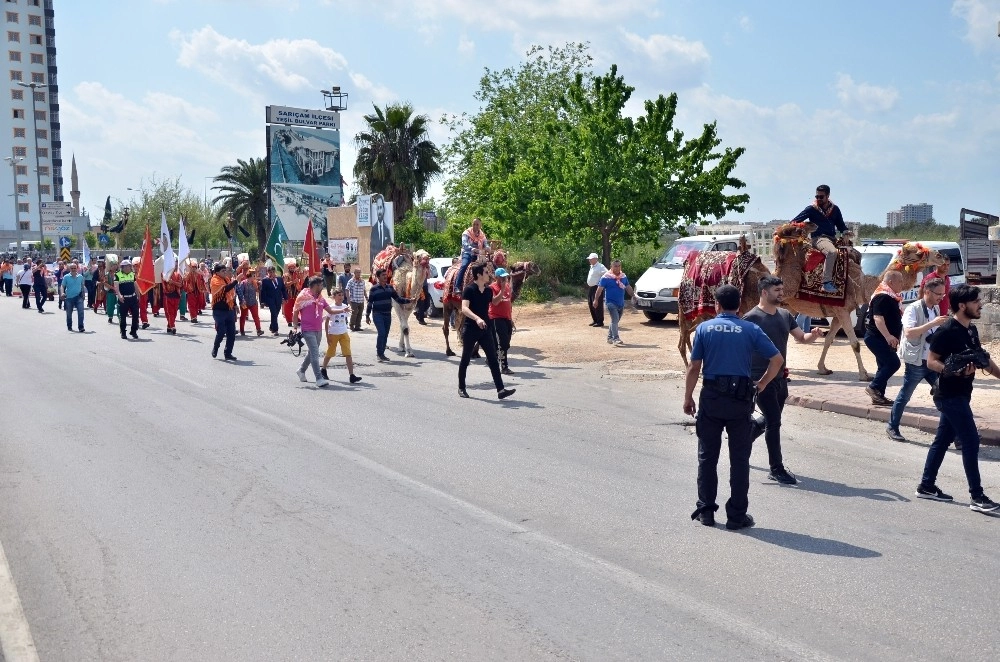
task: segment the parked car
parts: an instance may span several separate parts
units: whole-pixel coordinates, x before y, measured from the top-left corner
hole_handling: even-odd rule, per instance
[[[430,271],[427,282],[429,295],[430,294],[432,304],[428,311],[430,317],[437,317],[441,315],[443,310],[443,306],[442,299],[445,285],[444,282],[448,269],[452,266],[452,258],[432,258],[430,261]]]
[[[684,273],[683,266],[688,255],[694,251],[736,251],[741,234],[716,236],[704,235],[679,238],[669,247],[635,283],[635,289],[637,297],[636,307],[641,310],[646,318],[653,321],[661,321],[669,314],[678,314],[678,290]]]

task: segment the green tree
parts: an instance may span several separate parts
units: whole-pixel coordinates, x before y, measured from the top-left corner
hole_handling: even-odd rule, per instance
[[[97,235],[94,233],[89,231],[84,233],[84,240],[89,249],[93,250],[93,249],[97,248],[98,242]]]
[[[412,209],[415,200],[424,198],[432,181],[442,173],[440,152],[434,143],[428,139],[429,118],[425,115],[415,115],[411,104],[391,104],[382,109],[373,105],[374,112],[364,116],[366,127],[355,139],[358,150],[354,173],[359,189],[367,193],[379,193],[394,204],[394,222],[398,222]]]
[[[238,228],[243,228],[256,239],[256,252],[261,259],[265,259],[263,252],[270,229],[268,219],[268,197],[269,175],[265,159],[250,158],[248,162],[240,159],[235,166],[225,166],[213,180],[217,185],[212,189],[221,193],[213,199],[213,205],[218,205],[215,210],[216,216],[222,224],[228,224],[231,213],[237,228],[229,228],[238,241]]]
[[[194,247],[199,245],[205,247],[219,245],[222,233],[214,219],[211,208],[206,207],[202,195],[183,185],[180,178],[160,179],[154,178],[144,181],[127,202],[118,201],[112,224],[120,223],[124,209],[129,209],[129,222],[118,237],[118,249],[140,249],[147,224],[154,238],[158,237],[161,220],[161,210],[166,211],[171,236],[176,247],[180,216],[184,216],[187,235],[195,234]]]

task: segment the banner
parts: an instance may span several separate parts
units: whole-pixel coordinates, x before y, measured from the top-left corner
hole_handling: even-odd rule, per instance
[[[339,239],[329,240],[328,245],[328,250],[333,261],[338,264],[358,264],[358,238],[349,238],[347,239]]]
[[[91,259],[90,254],[90,249],[85,239],[81,236],[82,252],[82,263],[84,267],[89,267]]]
[[[307,225],[303,248],[303,251],[308,260],[308,264],[306,272],[307,277],[319,275],[321,271],[318,248],[317,244],[314,238],[313,225],[310,221]]]
[[[271,259],[278,275],[283,275],[285,266],[283,244],[288,238],[282,226],[280,219],[273,224],[264,253]]]
[[[357,227],[371,227],[371,195],[361,195],[357,197],[357,213]]]
[[[165,210],[161,208],[161,220],[160,243],[161,252],[163,257],[163,268],[162,272],[163,276],[168,276],[175,268],[175,256],[173,252],[171,239],[166,217]]]
[[[155,285],[155,273],[152,246],[151,233],[147,224],[142,248],[139,268],[137,276],[137,283],[140,294],[147,294]]]
[[[179,222],[179,228],[178,232],[179,236],[178,242],[179,242],[177,261],[179,265],[183,266],[190,255],[190,249],[188,244],[183,215]],[[180,270],[183,276],[183,268]]]
[[[312,128],[268,126],[268,147],[271,219],[280,222],[289,236],[304,236],[307,222],[315,218],[314,233],[320,237],[325,237],[328,208],[341,206],[343,199],[340,138],[339,131]]]

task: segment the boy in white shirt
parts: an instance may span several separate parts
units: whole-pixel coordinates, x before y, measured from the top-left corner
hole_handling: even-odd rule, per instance
[[[338,288],[333,293],[334,302],[331,313],[326,316],[326,334],[328,345],[322,365],[321,374],[324,379],[329,379],[327,375],[327,367],[331,359],[335,356],[338,345],[340,346],[341,354],[345,359],[350,376],[350,383],[354,384],[361,381],[361,378],[355,375],[351,350],[348,322],[351,310],[350,306],[344,303],[344,291]]]

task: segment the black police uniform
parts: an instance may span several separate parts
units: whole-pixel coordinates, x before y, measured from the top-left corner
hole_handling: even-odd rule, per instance
[[[118,283],[118,292],[122,295],[122,300],[119,304],[120,330],[122,339],[126,339],[126,315],[132,315],[130,336],[136,337],[139,323],[139,310],[138,291],[136,281],[136,275],[134,270],[127,274],[119,270],[114,276],[114,281]]]
[[[717,465],[721,449],[723,429],[727,432],[729,441],[731,498],[726,503],[727,516],[730,522],[742,520],[748,511],[749,463],[752,446],[751,425],[755,387],[751,377],[751,358],[755,352],[769,359],[780,352],[758,326],[729,313],[723,313],[699,325],[695,331],[691,355],[691,360],[702,360],[703,381],[696,421],[699,464],[697,481],[698,491],[697,509],[692,517],[717,511],[716,497],[718,488]]]

